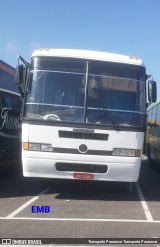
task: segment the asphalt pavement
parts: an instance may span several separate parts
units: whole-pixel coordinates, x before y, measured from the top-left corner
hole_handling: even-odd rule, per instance
[[[128,185],[124,183],[93,181],[58,180],[48,179],[26,178],[22,177],[21,166],[12,169],[8,169],[1,171],[0,178],[0,237],[9,241],[12,241],[18,238],[21,240],[20,244],[28,244],[21,239],[41,239],[46,241],[52,239],[53,243],[62,246],[67,244],[78,246],[78,242],[84,245],[94,246],[94,242],[97,238],[101,243],[95,243],[95,245],[105,246],[109,246],[108,239],[120,241],[124,241],[120,244],[117,242],[111,244],[110,246],[125,246],[136,245],[135,243],[123,242],[126,240],[138,241],[149,240],[155,240],[155,238],[160,238],[160,169],[156,168],[152,169],[148,166],[147,159],[143,156],[142,164],[139,181],[133,184],[132,190],[130,190]],[[147,243],[142,246],[160,246],[160,244]],[[12,243],[15,247],[16,241]],[[5,246],[7,246],[7,242],[4,242]]]

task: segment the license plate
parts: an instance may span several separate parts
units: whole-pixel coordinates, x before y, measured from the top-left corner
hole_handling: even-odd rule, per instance
[[[94,177],[94,175],[90,173],[74,173],[73,176],[75,179],[84,180],[92,180]]]

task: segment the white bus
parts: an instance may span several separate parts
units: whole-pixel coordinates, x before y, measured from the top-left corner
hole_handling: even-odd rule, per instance
[[[22,152],[23,174],[26,177],[35,177],[88,180],[102,180],[113,181],[134,182],[138,180],[140,169],[145,129],[146,115],[146,80],[150,77],[146,75],[145,66],[141,60],[137,58],[103,52],[78,50],[52,49],[40,49],[33,52],[30,63],[27,63],[22,57],[18,57],[25,63],[17,66],[17,80],[19,84],[23,98],[22,139]],[[151,80],[148,82],[149,88],[149,101],[156,101],[156,82]]]

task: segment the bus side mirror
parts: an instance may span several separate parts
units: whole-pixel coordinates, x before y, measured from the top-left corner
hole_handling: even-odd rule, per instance
[[[25,69],[24,65],[20,64],[22,65],[18,65],[16,68],[16,72],[15,81],[18,86],[19,91],[22,97],[24,97],[24,93],[23,91],[24,85],[23,87],[24,77]]]
[[[151,103],[155,103],[157,100],[157,88],[156,81],[149,80],[148,83],[148,101]]]
[[[23,81],[24,67],[21,63],[21,65],[18,65],[16,68],[16,76],[15,80],[18,85],[22,84]]]

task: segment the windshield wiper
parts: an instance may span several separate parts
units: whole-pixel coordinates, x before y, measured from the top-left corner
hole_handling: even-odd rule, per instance
[[[106,107],[102,99],[98,96],[97,95],[98,105],[100,104],[101,108],[104,112],[106,117],[108,118],[106,119],[109,119],[114,129],[117,130],[118,126],[117,124],[116,126],[110,114],[108,109]]]

